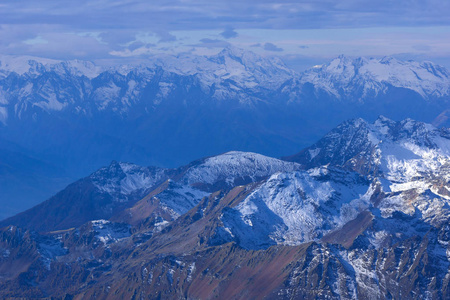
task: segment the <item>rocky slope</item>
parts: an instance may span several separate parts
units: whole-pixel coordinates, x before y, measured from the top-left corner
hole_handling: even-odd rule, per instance
[[[83,225],[58,231],[39,234],[12,226],[3,227],[0,237],[1,297],[68,297],[92,299],[129,298],[151,298],[209,299],[215,297],[239,299],[257,298],[280,299],[449,299],[450,236],[449,183],[450,138],[447,129],[438,129],[430,125],[408,119],[397,123],[382,116],[372,124],[360,119],[344,122],[315,144],[289,159],[303,163],[285,162],[253,153],[233,152],[200,160],[178,169],[158,171],[171,179],[156,185],[156,169],[138,167],[130,164],[116,163],[91,175],[92,184],[123,201],[132,186],[142,190],[146,196],[107,220],[90,220]]]
[[[87,177],[72,183],[54,196],[42,203],[28,210],[1,222],[3,226],[11,224],[27,228],[31,228],[36,231],[48,231],[66,229],[79,226],[90,220],[103,219],[108,219],[113,215],[132,205],[143,197],[155,186],[167,179],[166,169],[151,167],[146,168],[127,163],[112,162],[110,166],[102,168]]]

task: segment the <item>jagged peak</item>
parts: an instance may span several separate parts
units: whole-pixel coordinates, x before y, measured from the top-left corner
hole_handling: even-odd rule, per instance
[[[383,115],[379,115],[376,121],[375,122],[379,121],[380,122],[388,122],[386,123],[395,122],[392,119],[388,118]]]
[[[104,69],[90,61],[78,60],[79,59],[71,60],[59,60],[30,56],[22,56],[0,55],[0,69],[9,73],[13,72],[19,74],[18,75],[47,72],[68,73],[72,75],[79,76],[83,75],[89,78],[93,78],[99,75]]]
[[[283,61],[279,57],[273,56],[262,56],[252,51],[247,50],[233,46],[227,46],[221,51],[217,54],[209,57],[210,60],[221,63],[225,63],[225,58],[229,58],[251,69],[265,65],[274,65],[278,68],[292,73],[296,73],[287,67]]]
[[[424,63],[420,63],[415,61],[406,61],[400,60],[394,57],[375,58],[355,57],[357,58],[341,55],[326,64],[307,70],[301,74],[301,83],[313,83],[317,89],[323,89],[331,95],[335,95],[338,99],[344,96],[352,96],[354,92],[359,92],[363,94],[359,97],[362,99],[366,97],[385,93],[388,87],[404,88],[418,93],[422,98],[427,99],[430,97],[441,97],[450,94],[450,72],[443,67],[428,62]]]
[[[436,148],[436,145],[442,143],[441,138],[448,139],[445,134],[434,126],[430,124],[414,120],[409,118],[401,121],[395,121],[383,116],[380,116],[372,123],[360,118],[352,119],[342,123],[325,135],[323,139],[310,148],[314,150],[320,144],[322,148],[325,144],[332,149],[333,142],[337,145],[351,145],[357,142],[363,145],[377,145],[382,142],[391,141],[401,141],[430,149]],[[447,146],[443,147],[445,153],[448,153]]]
[[[245,49],[239,48],[231,45],[226,47],[217,54],[219,56],[227,56],[242,57],[246,54],[251,53],[255,55],[257,55],[253,52],[244,50]]]
[[[366,62],[370,60],[372,58],[368,58],[361,56],[349,56],[342,54],[340,54],[340,55],[331,60],[328,64],[330,64],[333,62],[338,62],[344,64],[353,64],[357,62]]]
[[[353,127],[357,128],[366,127],[370,124],[364,119],[362,118],[355,118],[344,122],[340,125],[338,127]]]
[[[396,122],[393,120],[386,117],[382,115],[380,115],[375,121],[373,124],[374,126],[379,128],[388,126],[389,127],[395,126]]]
[[[392,56],[385,56],[381,58],[358,56],[349,56],[342,54],[321,65],[317,65],[306,71],[321,69],[329,70],[329,66],[337,66],[352,65],[356,67],[361,67],[370,63],[371,64],[380,65],[378,64],[387,65],[402,65],[406,67],[415,68],[420,67],[426,69],[430,68],[442,72],[446,71],[446,68],[430,61],[426,61],[420,62],[413,60],[402,60]]]
[[[399,60],[391,56],[385,56],[379,60],[380,63],[385,64],[395,63],[399,62]]]

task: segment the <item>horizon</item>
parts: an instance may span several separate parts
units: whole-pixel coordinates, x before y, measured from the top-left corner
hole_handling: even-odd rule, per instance
[[[296,72],[300,73],[327,64],[336,59],[343,57],[354,59],[363,58],[370,60],[381,60],[385,58],[393,58],[399,61],[408,62],[416,62],[421,63],[430,62],[450,70],[450,59],[448,62],[449,64],[442,63],[423,57],[420,59],[408,57],[404,57],[400,55],[374,55],[370,56],[358,55],[347,55],[342,53],[322,60],[316,59],[308,59],[299,63],[299,61],[294,61],[287,59],[281,55],[259,53],[252,50],[254,49],[246,49],[231,45],[224,46],[226,47],[215,49],[218,51],[207,53],[195,53],[191,52],[169,53],[156,53],[143,57],[130,57],[119,59],[80,59],[76,58],[70,59],[60,59],[42,56],[28,55],[0,54],[0,68],[2,67],[1,60],[4,58],[17,59],[24,58],[34,60],[42,64],[50,63],[48,64],[70,61],[88,62],[93,64],[97,67],[108,68],[127,65],[133,67],[140,65],[144,65],[149,62],[152,62],[152,59],[163,57],[176,57],[184,55],[187,57],[211,57],[217,55],[226,49],[233,48],[253,53],[264,58],[279,58],[287,67]]]
[[[294,69],[299,70],[340,55],[372,57],[392,56],[400,59],[421,61],[428,60],[450,68],[450,35],[449,4],[434,0],[415,2],[404,0],[394,3],[388,0],[377,2],[344,0],[337,3],[328,0],[291,2],[285,1],[274,3],[266,0],[256,4],[250,1],[232,1],[228,3],[181,0],[167,0],[154,4],[131,0],[101,1],[82,1],[75,4],[58,5],[49,0],[36,3],[27,0],[19,2],[8,2],[0,5],[0,52],[9,55],[27,55],[61,60],[116,61],[128,62],[134,59],[142,59],[160,53],[174,54],[183,53],[210,55],[229,45],[252,51],[264,55],[276,55]]]

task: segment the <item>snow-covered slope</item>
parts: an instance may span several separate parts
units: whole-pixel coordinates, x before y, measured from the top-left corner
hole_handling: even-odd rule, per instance
[[[37,57],[27,56],[18,56],[0,55],[0,74],[2,74],[2,79],[11,73],[15,73],[19,75],[34,76],[47,72],[54,72],[59,75],[64,76],[85,76],[91,79],[96,77],[104,70],[102,67],[98,66],[93,63],[88,61],[72,60],[67,61],[55,60]]]
[[[354,59],[344,56],[340,56],[327,64],[312,68],[302,74],[301,84],[309,83],[313,84],[315,88],[323,90],[339,99],[346,97],[350,97],[359,96],[363,99],[385,93],[389,87],[405,88],[416,92],[426,99],[431,98],[437,98],[450,95],[450,73],[444,68],[429,62],[401,61],[391,57],[387,57],[380,59],[359,57]]]
[[[367,210],[379,218],[381,222],[397,213],[408,215],[417,220],[436,227],[448,220],[450,203],[450,179],[448,171],[450,166],[450,139],[449,130],[445,128],[437,129],[431,125],[408,119],[398,123],[381,116],[377,121],[371,124],[361,119],[352,120],[341,125],[327,135],[320,141],[297,156],[296,160],[312,168],[307,171],[277,173],[258,187],[238,205],[224,212],[221,218],[224,226],[220,236],[230,235],[226,239],[238,241],[244,248],[258,249],[273,244],[297,244],[320,239],[329,233],[338,230],[347,223],[357,218],[359,214]],[[350,171],[341,171],[342,166]],[[413,233],[422,230],[416,228]]]
[[[322,238],[327,232],[337,229],[356,217],[360,212],[370,207],[370,198],[374,191],[370,186],[370,182],[358,174],[325,168],[313,168],[305,172],[277,173],[257,188],[244,200],[238,205],[232,209],[225,211],[221,219],[224,225],[224,229],[245,248],[252,249],[264,248],[272,244],[278,244],[297,245]]]
[[[7,124],[7,119],[13,117],[23,117],[27,111],[36,106],[48,112],[55,111],[69,111],[73,114],[89,114],[93,109],[104,113],[125,114],[146,102],[152,106],[158,106],[175,95],[188,99],[208,97],[209,101],[237,101],[241,104],[246,105],[263,102],[282,104],[278,100],[288,98],[288,102],[304,101],[303,97],[312,97],[303,90],[305,85],[312,85],[316,91],[322,91],[337,99],[355,100],[362,101],[388,92],[389,87],[403,88],[418,93],[423,99],[447,97],[450,93],[450,73],[444,68],[429,62],[402,61],[392,58],[375,59],[339,57],[327,64],[318,66],[299,74],[288,68],[280,59],[273,57],[262,57],[254,53],[229,46],[214,56],[200,56],[181,54],[177,56],[159,55],[150,58],[142,64],[133,66],[117,66],[106,68],[97,66],[91,62],[81,61],[60,61],[28,57],[0,56],[0,112],[3,124]],[[10,76],[18,76],[22,81],[11,84]]]
[[[95,238],[105,245],[113,243],[118,241],[131,235],[130,226],[126,224],[115,223],[105,220],[96,220],[89,222],[86,226],[92,226],[92,232],[94,232]]]
[[[125,201],[126,197],[138,193],[142,196],[145,192],[145,191],[150,189],[158,183],[163,181],[167,178],[166,169],[154,167],[141,167],[137,165],[129,163],[117,162],[113,161],[109,166],[100,169],[89,176],[93,183],[99,191],[104,192],[114,197],[116,201]]]
[[[324,92],[336,99],[351,99],[361,101],[386,93],[390,87],[402,88],[418,93],[423,99],[447,97],[450,93],[450,73],[444,68],[429,62],[402,61],[392,58],[375,59],[339,57],[327,64],[315,67],[299,75],[284,64],[280,59],[272,57],[262,57],[254,53],[229,46],[214,56],[199,56],[183,54],[177,56],[161,55],[152,57],[140,65],[134,66],[116,66],[108,68],[99,67],[90,62],[80,61],[60,61],[28,57],[0,56],[0,112],[2,123],[7,124],[7,119],[14,117],[22,118],[32,107],[39,107],[45,111],[69,111],[73,114],[89,114],[93,109],[104,113],[123,114],[146,101],[157,106],[171,98],[171,94],[189,99],[207,97],[211,101],[235,101],[247,105],[262,102],[276,103],[287,95],[289,101],[303,101],[306,94],[303,90],[305,85],[312,84],[315,90]],[[17,75],[21,80],[12,84],[10,79]],[[152,99],[148,99],[150,89]]]
[[[300,169],[300,165],[293,163],[280,160],[255,153],[235,151],[231,151],[220,155],[211,157],[195,163],[185,172],[181,180],[186,184],[197,186],[200,185],[207,185],[211,186],[224,185],[230,188],[240,184],[244,184],[257,181],[269,176],[277,172],[287,172]]]
[[[159,56],[150,59],[150,63],[161,67],[167,71],[182,75],[194,75],[198,77],[203,84],[209,87],[214,84],[223,86],[221,92],[227,93],[226,89],[239,90],[252,89],[259,87],[270,89],[276,89],[287,80],[296,75],[294,71],[290,69],[279,59],[275,57],[262,57],[252,52],[229,46],[217,54],[209,57],[203,56],[184,55],[174,56]],[[228,81],[229,87],[223,84]],[[219,91],[215,96],[219,97]]]
[[[278,172],[290,172],[302,168],[298,163],[288,162],[254,153],[248,152],[231,151],[223,154],[195,161],[189,165],[167,172],[171,178],[149,193],[150,197],[144,198],[116,219],[136,224],[150,218],[166,224],[176,219],[198,205],[202,199],[219,190],[228,191],[236,186],[254,183],[265,179]]]
[[[171,98],[175,94],[181,98],[208,97],[210,101],[223,100],[239,101],[243,104],[261,100],[261,93],[275,90],[284,82],[296,74],[279,59],[262,57],[250,52],[230,47],[211,57],[187,55],[172,56],[168,55],[154,56],[140,65],[125,66],[101,67],[87,61],[61,61],[28,57],[0,56],[0,121],[6,125],[8,118],[23,118],[27,113],[36,112],[33,108],[38,107],[48,113],[59,111],[68,111],[72,114],[90,114],[92,110],[110,114],[123,114],[146,102],[145,106],[157,105]],[[21,78],[12,84],[12,78]]]
[[[431,174],[439,171],[449,163],[450,151],[450,130],[446,128],[437,128],[432,125],[407,119],[398,123],[384,117],[379,117],[372,125],[361,119],[356,119],[342,124],[326,135],[314,145],[291,157],[289,159],[309,166],[331,164],[342,166],[367,174],[375,174],[380,173],[384,178],[397,182],[408,182],[425,174]]]
[[[185,167],[181,167],[182,175],[179,180],[177,175],[173,178],[178,182],[170,182],[168,189],[157,195],[158,199],[165,208],[171,214],[173,219],[186,212],[198,204],[202,198],[210,195],[210,193],[219,190],[229,190],[238,185],[243,185],[259,181],[268,177],[278,172],[288,172],[301,169],[300,165],[296,163],[288,162],[254,153],[248,152],[232,151],[220,155],[207,158],[193,163],[184,171]]]

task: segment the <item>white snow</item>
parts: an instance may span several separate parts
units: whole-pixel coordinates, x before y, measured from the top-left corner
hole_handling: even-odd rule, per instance
[[[5,125],[6,125],[8,117],[8,112],[6,107],[4,107],[0,106],[0,122],[4,124]]]
[[[195,262],[194,262],[190,264],[188,268],[188,272],[187,273],[188,275],[186,280],[188,281],[186,282],[190,282],[192,280],[192,276],[195,272],[196,271]]]
[[[352,266],[355,272],[356,282],[359,288],[363,288],[368,295],[368,300],[374,300],[382,298],[382,294],[379,287],[379,279],[377,273],[373,269],[372,264],[373,262],[368,260],[364,255],[359,255],[353,251],[341,251],[340,255],[346,262]]]
[[[310,158],[310,159],[314,159],[314,157],[315,157],[320,153],[321,149],[319,148],[314,148],[316,149],[309,150]]]
[[[273,242],[294,245],[319,239],[331,229],[337,228],[356,217],[358,213],[368,207],[370,196],[373,191],[368,185],[358,181],[355,173],[337,172],[331,175],[337,180],[324,181],[322,175],[316,176],[311,174],[318,174],[317,169],[310,172],[277,173],[272,176],[238,205],[234,209],[234,213],[223,215],[221,219],[224,225],[240,240],[243,247],[251,248]]]
[[[168,55],[158,55],[150,59],[147,64],[161,67],[167,71],[182,75],[196,75],[205,86],[210,87],[214,85],[219,88],[225,80],[229,80],[235,83],[234,87],[238,91],[250,88],[261,86],[265,88],[277,88],[284,82],[295,75],[295,72],[285,66],[283,62],[278,58],[266,57],[262,57],[252,52],[232,47],[228,47],[219,53],[210,57],[185,54],[181,54],[176,56]],[[215,94],[219,97],[229,93],[225,88],[225,94]]]
[[[38,68],[48,71],[54,71],[63,74],[67,72],[72,75],[79,76],[85,76],[89,78],[95,78],[104,70],[100,66],[96,66],[94,63],[87,61],[74,60],[70,61],[64,61],[42,58],[40,57],[24,56],[0,55],[0,69],[7,74],[13,72],[22,75],[27,73],[32,74],[39,74]]]
[[[4,249],[2,252],[2,257],[7,258],[9,257],[11,252],[10,251],[9,249]]]
[[[355,142],[363,147],[370,144],[373,149],[365,154],[367,160],[378,166],[381,172],[376,177],[370,176],[373,184],[357,179],[355,173],[340,171],[330,167],[313,168],[307,171],[289,171],[283,170],[273,175],[259,186],[245,199],[231,210],[224,212],[221,218],[223,223],[224,233],[228,233],[231,239],[238,241],[243,248],[257,249],[276,244],[296,245],[308,241],[318,240],[330,231],[337,229],[356,217],[359,213],[376,205],[383,218],[391,218],[396,211],[413,217],[419,210],[421,219],[430,224],[446,220],[450,212],[450,198],[438,188],[450,191],[448,170],[450,165],[450,140],[446,134],[430,125],[408,120],[397,123],[381,116],[374,124],[369,124],[363,120],[356,120],[349,124],[358,128],[361,135],[353,135],[350,128],[348,137],[353,141],[344,148],[351,152]],[[381,245],[387,233],[377,232],[370,241],[377,247]],[[383,189],[384,197],[373,203],[370,199],[380,185]],[[214,177],[207,168],[202,167],[197,171],[206,169],[204,182]],[[312,147],[308,156],[314,158],[318,148]],[[337,138],[340,148],[342,142],[337,135],[335,139],[327,137],[331,144]],[[333,151],[333,144],[319,150],[322,151]],[[240,163],[244,169],[248,167],[246,163]],[[355,141],[355,137],[366,141]],[[403,234],[410,235],[406,230]]]
[[[64,255],[67,252],[60,241],[59,240],[47,237],[42,237],[42,239],[38,244],[38,252],[41,256],[41,260],[48,271],[51,267],[51,262],[56,259],[56,257]]]
[[[116,224],[106,220],[95,220],[91,222],[92,226],[95,233],[95,237],[105,245],[116,242],[131,235],[128,225],[120,224]]]
[[[91,175],[93,183],[98,189],[112,195],[116,194],[129,195],[137,191],[144,189],[148,189],[152,187],[164,176],[164,169],[156,169],[152,171],[134,164],[121,162],[116,165],[122,172],[120,177],[112,177],[108,174],[103,174],[112,166],[103,168]]]
[[[385,58],[381,59],[371,58],[353,58],[341,56],[322,66],[316,66],[304,73],[301,78],[301,83],[312,83],[318,88],[324,90],[340,99],[341,97],[340,89],[344,90],[344,94],[349,94],[356,88],[363,87],[363,98],[371,91],[376,94],[383,93],[388,85],[413,90],[427,100],[430,96],[439,97],[445,96],[450,94],[450,73],[442,67],[426,62],[401,61],[393,58]]]
[[[224,154],[208,158],[204,162],[197,166],[193,166],[187,171],[182,180],[186,183],[191,185],[197,183],[213,184],[219,181],[224,181],[231,186],[234,185],[235,179],[248,177],[253,181],[257,179],[269,176],[277,172],[287,172],[300,169],[300,165],[294,163],[282,161],[277,159],[250,152],[231,151]]]
[[[156,196],[160,201],[161,207],[170,213],[173,219],[177,218],[181,215],[185,213],[194,207],[199,203],[201,199],[210,195],[210,193],[204,192],[187,185],[183,185],[175,183],[171,183],[168,189],[161,193]]]
[[[95,90],[93,96],[98,106],[99,111],[100,110],[104,110],[118,98],[121,88],[114,84],[115,83],[111,83],[107,86],[104,86],[99,88]]]
[[[49,92],[43,97],[47,100],[33,104],[48,111],[59,111],[68,107],[73,108],[86,105],[85,101],[94,101],[97,110],[110,110],[118,114],[125,114],[131,106],[141,99],[147,85],[159,73],[162,77],[158,79],[159,88],[151,102],[156,106],[168,98],[177,83],[171,81],[174,74],[190,77],[205,94],[210,94],[213,99],[220,101],[235,99],[244,105],[253,105],[258,101],[265,100],[258,95],[281,88],[290,95],[288,102],[295,101],[303,96],[296,93],[301,90],[303,85],[312,83],[316,90],[322,90],[342,100],[357,94],[357,102],[378,94],[385,93],[390,86],[399,87],[415,91],[424,98],[443,97],[450,95],[450,74],[446,69],[428,62],[421,63],[391,59],[358,58],[354,59],[342,56],[324,65],[316,66],[300,75],[285,66],[279,58],[271,57],[263,57],[249,51],[228,47],[216,55],[208,56],[181,54],[176,56],[163,54],[153,56],[139,65],[116,66],[107,68],[98,66],[91,62],[78,60],[62,61],[22,56],[0,56],[0,78],[4,78],[14,72],[31,81],[39,75],[52,72],[62,78],[62,83],[69,79],[76,87],[70,84],[66,86],[52,85]],[[82,88],[78,81],[84,76],[92,80],[104,72],[108,72],[110,76],[122,76],[121,80],[128,80],[127,85],[116,85],[114,79],[94,88],[91,82]],[[35,101],[35,94],[25,85],[20,90],[10,92],[9,98],[14,100],[9,106],[31,99]],[[82,99],[72,99],[72,87],[77,89]],[[23,110],[33,106],[21,106],[15,115],[19,116]],[[191,85],[185,83],[183,87],[189,90]],[[77,111],[86,113],[89,109]]]

